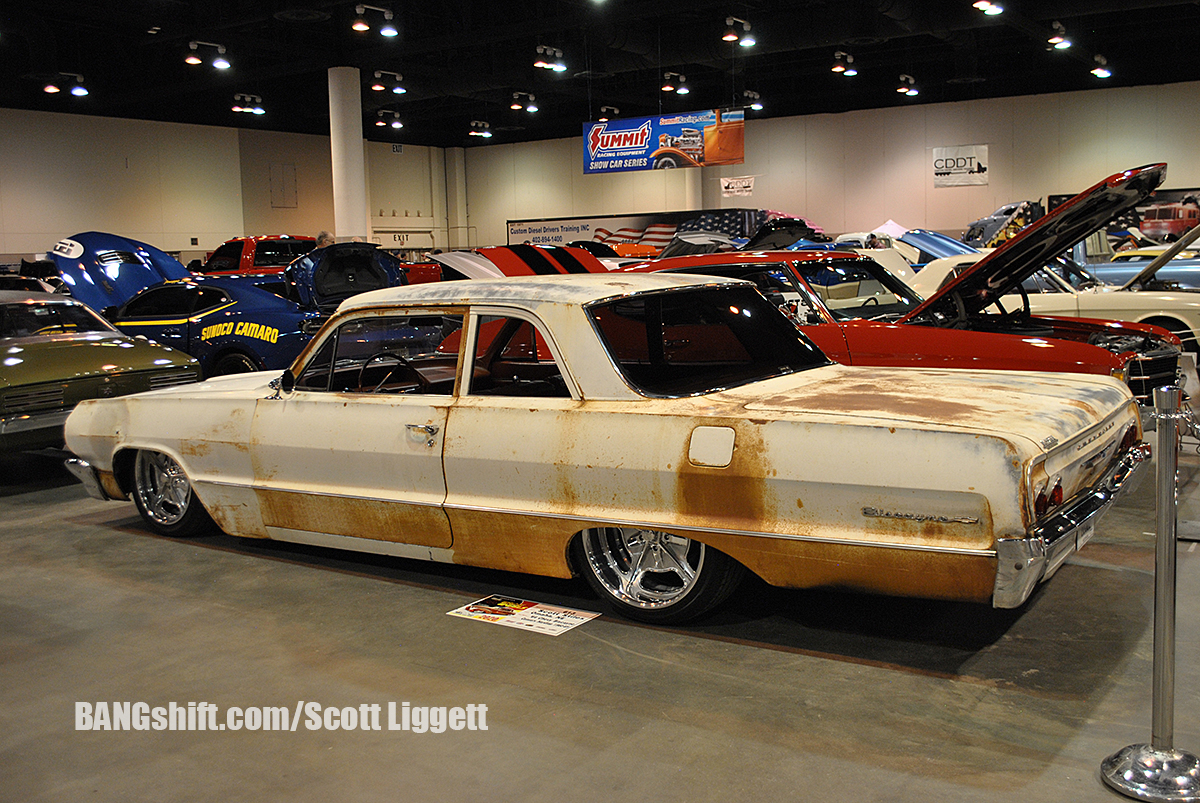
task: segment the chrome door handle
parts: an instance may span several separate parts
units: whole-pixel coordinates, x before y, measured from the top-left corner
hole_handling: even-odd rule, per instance
[[[434,446],[436,441],[434,436],[440,431],[440,426],[429,424],[420,425],[416,424],[407,424],[406,427],[408,430],[420,433],[424,433],[428,438],[426,442],[426,446]]]

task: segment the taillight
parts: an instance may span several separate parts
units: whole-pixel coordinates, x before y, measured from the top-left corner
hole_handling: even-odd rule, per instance
[[[1046,487],[1039,491],[1035,498],[1034,505],[1035,515],[1040,518],[1053,509],[1061,505],[1063,501],[1064,494],[1060,479],[1055,482],[1052,489],[1047,493]]]
[[[1120,444],[1119,452],[1125,452],[1137,442],[1137,426],[1130,426],[1125,433]]]

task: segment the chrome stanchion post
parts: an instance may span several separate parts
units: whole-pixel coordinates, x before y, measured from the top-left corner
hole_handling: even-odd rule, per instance
[[[1163,387],[1154,390],[1155,416],[1157,423],[1157,529],[1155,583],[1152,730],[1152,743],[1131,745],[1108,757],[1101,763],[1101,776],[1105,783],[1123,794],[1138,799],[1156,801],[1200,801],[1200,758],[1173,747],[1175,649],[1178,422],[1180,416],[1181,390],[1175,387]]]

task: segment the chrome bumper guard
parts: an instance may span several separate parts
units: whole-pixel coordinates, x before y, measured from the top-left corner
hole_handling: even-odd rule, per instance
[[[70,458],[64,461],[65,466],[83,485],[89,496],[104,501],[109,501],[113,499],[104,490],[95,469],[87,462],[77,458]]]
[[[997,608],[1016,608],[1025,601],[1039,582],[1050,577],[1070,554],[1081,548],[1094,534],[1095,522],[1117,499],[1137,486],[1142,473],[1140,469],[1151,455],[1149,444],[1139,443],[1112,461],[1098,481],[1089,489],[1078,494],[1055,513],[1036,526],[1028,537],[997,540],[996,551],[998,564],[992,604]]]

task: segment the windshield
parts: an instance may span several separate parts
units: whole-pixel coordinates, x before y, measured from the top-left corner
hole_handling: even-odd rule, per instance
[[[0,305],[0,338],[13,338],[64,333],[97,332],[113,333],[115,329],[82,305],[69,303],[39,303],[19,302]]]
[[[873,260],[850,258],[835,258],[816,261],[798,261],[794,263],[795,269],[809,286],[818,294],[835,319],[842,320],[861,318],[874,320],[899,318],[917,307],[921,302],[919,295]]]
[[[1078,290],[1105,285],[1106,283],[1091,272],[1066,256],[1062,256],[1052,260],[1046,265],[1045,270],[1052,272],[1072,287]]]
[[[629,384],[646,395],[664,397],[699,395],[828,364],[828,360],[779,309],[751,286],[694,288],[643,294],[588,306],[588,311],[607,351]]]

